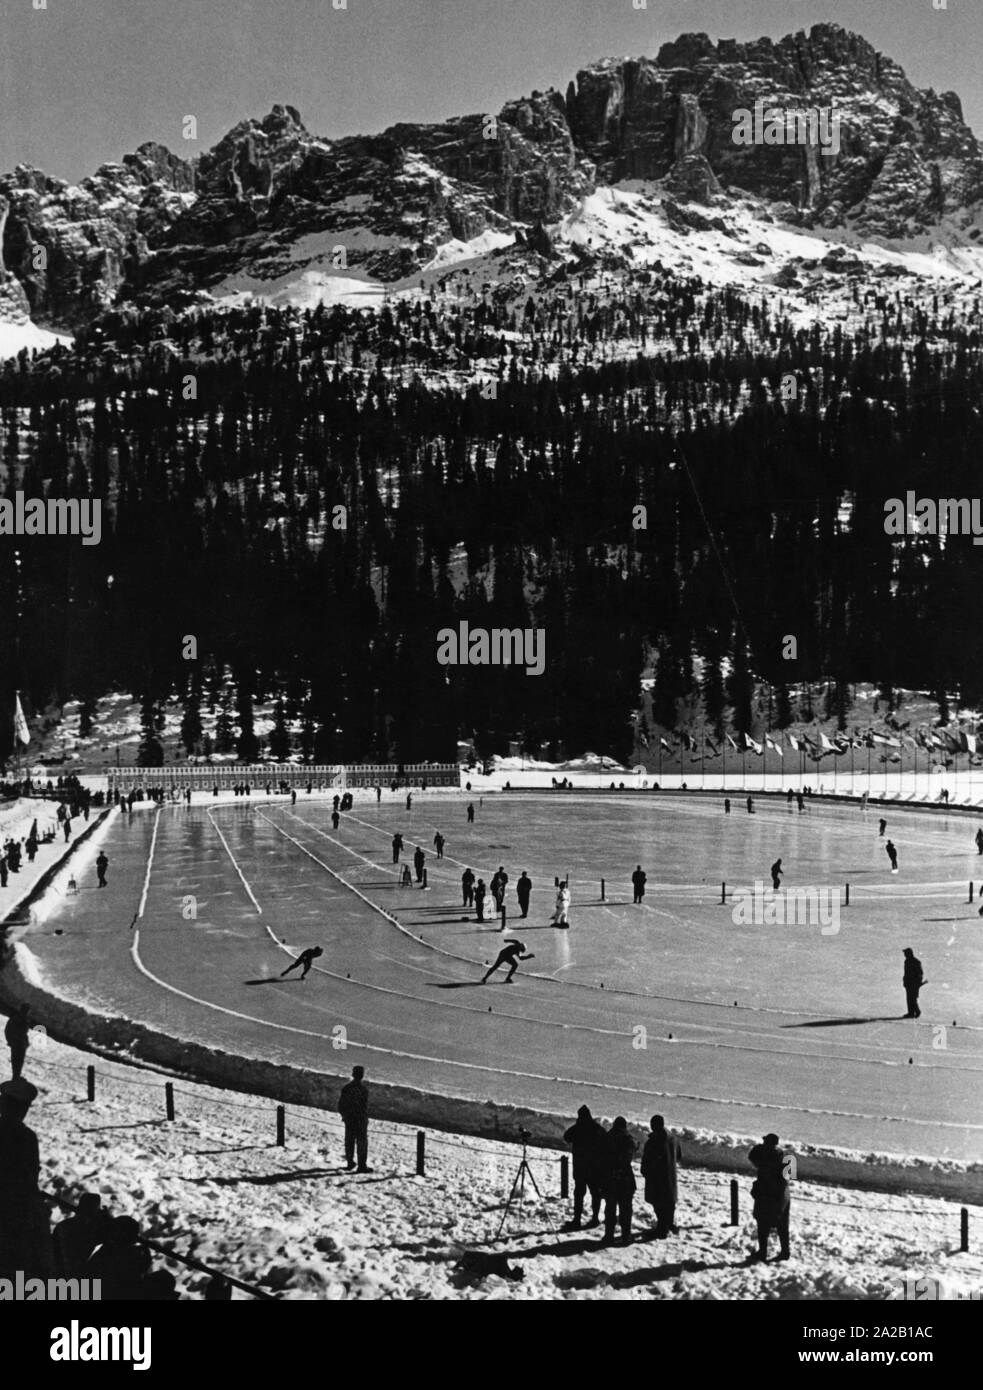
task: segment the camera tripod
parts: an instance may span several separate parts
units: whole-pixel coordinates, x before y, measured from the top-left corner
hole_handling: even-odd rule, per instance
[[[543,1206],[547,1223],[551,1231],[556,1231],[549,1214],[545,1209],[545,1199],[539,1188],[527,1159],[527,1147],[529,1132],[522,1130],[522,1154],[519,1166],[514,1178],[509,1196],[506,1201],[496,1239],[500,1238],[512,1204],[518,1192],[520,1203],[524,1198],[526,1176]]]

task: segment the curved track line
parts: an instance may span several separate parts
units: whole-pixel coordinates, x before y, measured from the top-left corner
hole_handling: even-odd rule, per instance
[[[681,1101],[739,1107],[747,1109],[852,1119],[876,1123],[894,1123],[975,1131],[983,1127],[964,1123],[893,1116],[880,1116],[826,1109],[811,1109],[774,1103],[710,1097],[687,1093],[673,1093],[628,1086],[616,1087],[606,1083],[575,1078],[519,1071],[407,1052],[366,1043],[349,1041],[347,1046],[403,1059],[453,1067],[495,1075],[549,1082],[623,1095],[645,1096],[651,1099]],[[159,978],[144,965],[139,954],[139,931],[137,927],[131,947],[131,955],[137,970],[159,987],[205,1008],[258,1025],[334,1043],[331,1037],[314,1031],[260,1019],[197,997]]]

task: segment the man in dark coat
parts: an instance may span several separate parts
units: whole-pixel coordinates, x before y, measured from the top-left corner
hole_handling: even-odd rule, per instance
[[[885,849],[890,861],[892,872],[898,872],[898,857],[896,848],[890,838],[886,844]]]
[[[653,1115],[651,1119],[651,1133],[645,1144],[640,1167],[645,1183],[645,1199],[653,1207],[656,1217],[655,1239],[663,1239],[675,1230],[674,1219],[678,1194],[677,1177],[677,1163],[682,1160],[681,1148],[677,1139],[666,1130],[662,1115]]]
[[[467,867],[461,879],[462,887],[462,895],[463,905],[467,907],[473,905],[474,901],[474,894],[475,876],[470,867]]]
[[[355,1065],[352,1070],[352,1080],[343,1087],[340,1094],[338,1108],[345,1125],[345,1147],[346,1165],[349,1171],[355,1168],[355,1155],[357,1150],[358,1172],[365,1173],[372,1171],[367,1165],[368,1089],[363,1080],[365,1068]]]
[[[501,910],[509,877],[502,866],[500,866],[492,878],[489,885],[497,911]]]
[[[109,860],[104,852],[100,852],[96,860],[97,883],[100,888],[106,886],[106,872],[108,868]]]
[[[749,1160],[757,1170],[757,1177],[750,1190],[754,1201],[753,1213],[757,1223],[758,1253],[754,1258],[766,1263],[768,1240],[771,1230],[776,1230],[779,1237],[781,1252],[778,1259],[785,1260],[790,1259],[789,1242],[790,1193],[785,1171],[785,1157],[776,1134],[767,1134],[761,1145],[757,1145],[748,1153]]]
[[[527,918],[530,903],[532,884],[527,873],[524,869],[516,884],[516,892],[522,918]]]
[[[565,1229],[576,1230],[581,1228],[585,1195],[589,1189],[591,1197],[591,1219],[587,1224],[587,1230],[599,1226],[599,1214],[603,1193],[603,1180],[607,1135],[602,1125],[592,1117],[590,1109],[585,1105],[579,1108],[577,1121],[564,1133],[564,1140],[572,1147],[574,1187],[574,1217]]]
[[[12,1076],[16,1079],[21,1076],[29,1043],[29,1011],[26,1003],[16,1007],[5,1024],[5,1038],[10,1050]]]
[[[607,1135],[604,1157],[605,1215],[605,1233],[602,1244],[613,1244],[616,1224],[620,1224],[623,1244],[631,1244],[632,1207],[636,1184],[632,1163],[636,1150],[636,1144],[628,1132],[626,1118],[619,1116],[614,1121]]]
[[[633,887],[633,904],[641,904],[644,896],[647,876],[639,864],[631,876],[631,880]]]
[[[921,1012],[918,1002],[918,996],[920,989],[924,983],[923,968],[921,963],[914,955],[912,948],[905,948],[903,952],[904,958],[903,984],[906,995],[906,1018],[917,1018],[921,1016]]]
[[[413,858],[416,880],[419,884],[423,882],[423,878],[425,859],[425,855],[421,847],[417,846]]]
[[[783,874],[782,863],[781,857],[771,866],[770,873],[772,878],[773,890],[777,892],[780,888],[781,884],[781,878]]]
[[[53,1272],[53,1255],[47,1210],[38,1192],[40,1166],[37,1134],[23,1123],[27,1113],[38,1093],[35,1087],[21,1077],[0,1083],[0,1277],[13,1279],[18,1269],[29,1277],[44,1277]]]

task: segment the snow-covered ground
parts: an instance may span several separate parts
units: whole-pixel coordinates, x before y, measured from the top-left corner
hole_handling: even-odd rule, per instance
[[[40,1137],[43,1189],[73,1201],[83,1190],[99,1191],[108,1210],[137,1217],[147,1237],[289,1299],[897,1299],[905,1278],[937,1278],[945,1298],[979,1296],[983,1288],[983,1253],[959,1253],[959,1207],[923,1197],[887,1196],[797,1182],[792,1197],[792,1261],[763,1267],[746,1263],[754,1246],[749,1177],[740,1183],[740,1226],[729,1227],[729,1179],[723,1174],[686,1168],[680,1174],[679,1234],[659,1243],[642,1238],[651,1229],[651,1212],[637,1193],[635,1244],[601,1249],[597,1232],[557,1233],[571,1209],[560,1197],[560,1154],[549,1150],[530,1151],[531,1167],[547,1200],[512,1207],[502,1240],[495,1240],[520,1154],[516,1146],[428,1131],[426,1176],[415,1176],[416,1129],[387,1123],[370,1125],[370,1176],[344,1172],[341,1121],[332,1113],[288,1106],[285,1147],[276,1147],[274,1103],[178,1080],[175,1122],[165,1121],[163,1075],[97,1058],[97,1100],[86,1103],[84,1068],[93,1058],[35,1032],[25,1072],[42,1092],[28,1120]],[[505,1253],[524,1278],[468,1277],[456,1268],[465,1250]],[[173,1265],[182,1293],[201,1291],[207,1276]],[[979,1251],[979,1222],[974,1216],[970,1243]]]
[[[0,360],[16,356],[22,349],[44,351],[58,344],[68,344],[72,341],[69,336],[54,333],[39,327],[30,320],[21,321],[0,321]]]

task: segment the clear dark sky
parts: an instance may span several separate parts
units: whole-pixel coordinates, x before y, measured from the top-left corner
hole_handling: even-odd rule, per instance
[[[0,171],[23,161],[73,181],[152,138],[187,156],[208,148],[242,117],[265,114],[276,100],[297,106],[309,130],[327,136],[376,131],[398,120],[427,121],[470,112],[497,110],[506,99],[555,85],[563,90],[577,69],[602,56],[654,55],[662,43],[688,31],[705,31],[713,37],[774,38],[829,20],[859,33],[902,65],[914,85],[958,92],[969,124],[983,137],[983,0],[949,0],[946,12],[923,0],[648,0],[648,10],[636,10],[631,0],[348,0],[347,11],[336,11],[331,0],[47,0],[46,10],[32,9],[40,0],[3,0],[0,15]],[[198,117],[198,143],[181,139],[181,121],[188,113]]]

